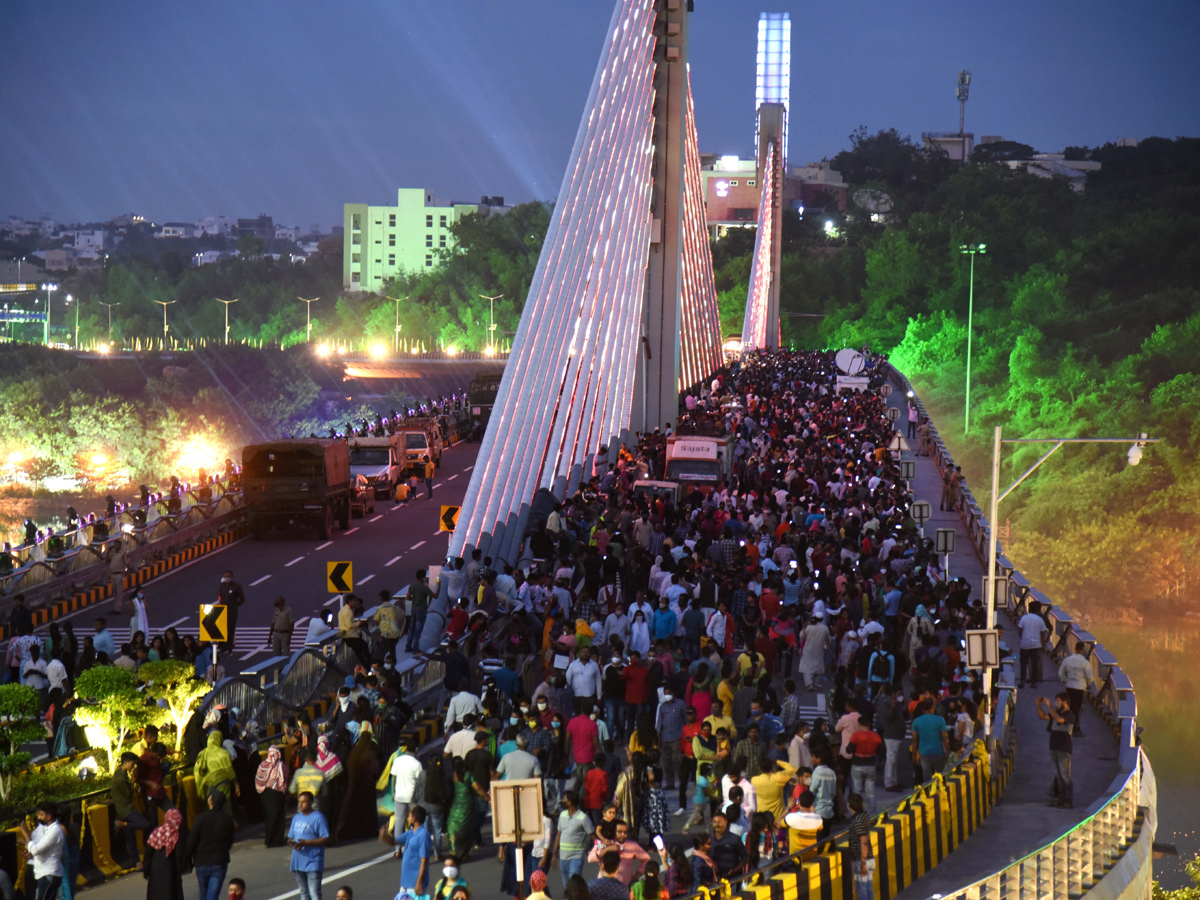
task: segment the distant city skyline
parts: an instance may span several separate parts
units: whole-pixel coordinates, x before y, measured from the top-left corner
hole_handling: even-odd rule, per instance
[[[60,222],[100,222],[131,211],[158,223],[266,213],[281,223],[328,230],[341,219],[342,203],[387,203],[399,187],[422,187],[440,199],[474,202],[482,195],[502,195],[510,204],[556,196],[613,5],[536,1],[485,4],[448,0],[439,3],[264,6],[218,1],[201,8],[123,0],[52,15],[44,5],[18,0],[0,7],[0,28],[11,38],[1,64],[0,216],[51,217]],[[848,135],[861,124],[871,131],[892,127],[919,140],[921,131],[956,131],[955,74],[964,67],[974,72],[965,128],[977,135],[995,134],[1049,151],[1134,137],[1200,135],[1200,61],[1190,47],[1200,29],[1200,6],[1179,2],[1131,8],[1109,0],[1079,10],[1021,0],[992,9],[938,4],[884,6],[852,0],[830,14],[795,1],[750,5],[698,0],[691,22],[691,61],[701,151],[752,156],[755,40],[759,10],[789,12],[792,20],[790,161],[794,166],[833,155],[849,145]]]

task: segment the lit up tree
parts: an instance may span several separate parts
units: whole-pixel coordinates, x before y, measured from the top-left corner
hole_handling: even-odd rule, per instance
[[[94,666],[80,674],[76,680],[75,693],[84,703],[76,711],[76,721],[85,728],[90,743],[95,744],[97,738],[103,738],[108,759],[108,770],[112,771],[119,760],[120,750],[129,732],[149,724],[160,724],[165,718],[165,711],[156,705],[147,705],[145,695],[137,689],[138,679],[134,672],[115,666]]]
[[[179,740],[189,719],[202,698],[211,690],[210,685],[202,679],[195,677],[193,665],[181,660],[161,660],[144,663],[139,670],[138,677],[145,681],[147,695],[165,705],[165,711],[170,721],[174,724],[176,737],[175,748],[179,750]]]
[[[15,776],[30,760],[32,754],[19,750],[22,746],[46,737],[45,729],[38,720],[40,706],[37,691],[31,687],[17,684],[0,685],[0,722],[3,726],[0,730],[0,802],[7,799]]]

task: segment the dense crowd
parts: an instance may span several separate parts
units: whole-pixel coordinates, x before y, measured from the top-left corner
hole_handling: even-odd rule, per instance
[[[639,482],[662,476],[669,427],[595,458],[590,478],[533,526],[527,552],[539,562],[527,572],[475,552],[444,567],[440,587],[451,600],[443,643],[431,656],[445,671],[444,753],[423,755],[400,736],[411,715],[393,664],[421,633],[436,591],[421,570],[400,600],[385,595],[370,622],[355,597],[323,629],[340,632],[362,664],[340,689],[327,721],[298,716],[277,744],[260,753],[251,723],[237,722],[237,710],[214,710],[182,737],[207,809],[179,845],[146,815],[162,765],[152,733],[128,753],[112,784],[121,824],[146,830],[148,879],[170,885],[193,865],[209,900],[224,884],[233,816],[265,820],[267,845],[288,844],[302,900],[319,895],[325,845],[375,835],[398,849],[401,891],[458,900],[471,894],[459,867],[484,848],[493,779],[542,778],[544,817],[519,844],[502,849],[504,894],[551,895],[549,875],[571,900],[681,896],[814,848],[843,824],[849,828],[849,858],[860,896],[871,896],[870,815],[886,804],[876,790],[898,791],[959,764],[988,712],[978,677],[962,665],[962,634],[983,616],[965,581],[944,581],[930,540],[922,538],[907,512],[912,498],[887,447],[893,432],[878,391],[837,393],[832,358],[822,353],[757,355],[684,397],[679,429],[731,436],[730,479],[680,496],[636,490]],[[377,790],[394,811],[392,822],[378,829]],[[239,589],[228,574],[222,600],[237,610]],[[279,598],[276,618],[290,635],[289,610]],[[298,812],[287,822],[288,795],[296,796]]]

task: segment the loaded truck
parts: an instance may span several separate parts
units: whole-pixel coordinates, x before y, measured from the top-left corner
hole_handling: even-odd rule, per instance
[[[697,487],[706,492],[729,480],[733,474],[732,435],[675,434],[668,438],[664,480]]]
[[[423,478],[424,466],[424,458],[427,454],[436,467],[440,468],[443,449],[443,443],[441,426],[435,417],[409,419],[397,428],[396,435],[400,442],[400,450],[404,455],[403,459],[404,477],[415,474]]]
[[[394,493],[394,488],[403,476],[403,469],[405,465],[403,439],[399,433],[376,437],[360,437],[351,439],[349,445],[350,472],[354,476],[363,476],[374,490],[377,497],[390,498]]]
[[[244,504],[248,510],[251,533],[259,540],[270,530],[314,528],[322,540],[329,538],[336,520],[344,530],[349,527],[354,481],[351,476],[348,445],[345,440],[311,439],[296,439],[249,445],[242,449],[242,478]]]

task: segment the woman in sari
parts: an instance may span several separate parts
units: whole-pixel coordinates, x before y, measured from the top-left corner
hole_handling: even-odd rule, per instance
[[[453,766],[454,770],[454,792],[447,821],[447,829],[450,845],[450,852],[461,863],[465,862],[473,844],[475,799],[476,793],[473,788],[472,780],[463,759],[455,757]]]
[[[198,796],[206,797],[216,789],[225,795],[227,804],[231,809],[236,780],[236,775],[230,755],[223,745],[222,733],[218,730],[214,730],[208,735],[206,748],[197,754],[194,769],[195,782]]]
[[[286,827],[285,804],[289,780],[289,773],[278,746],[272,746],[268,749],[266,758],[260,763],[255,776],[255,788],[260,797],[264,816],[265,830],[265,846],[270,847],[283,846],[286,842]]]
[[[336,838],[342,840],[370,837],[378,834],[375,785],[379,776],[379,765],[370,722],[361,722],[359,726],[357,739],[346,763],[347,783],[345,798],[338,819]]]
[[[179,833],[182,823],[182,815],[178,809],[166,810],[163,824],[154,829],[147,837],[143,870],[143,875],[146,881],[146,900],[183,900],[184,896],[182,882],[185,848],[179,841]]]
[[[345,795],[347,778],[339,756],[333,752],[331,738],[326,734],[318,737],[316,766],[325,777],[322,789],[322,795],[319,799],[319,806],[328,822],[337,823]]]

